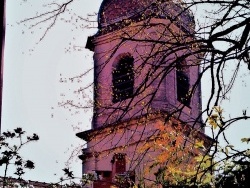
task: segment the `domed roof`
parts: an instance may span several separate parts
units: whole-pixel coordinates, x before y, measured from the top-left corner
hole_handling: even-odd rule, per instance
[[[117,20],[124,19],[140,13],[142,10],[148,7],[152,4],[153,1],[151,0],[104,0],[102,3],[99,14],[99,23],[102,25],[107,24],[111,24]]]
[[[102,4],[99,11],[98,20],[99,29],[103,29],[108,26],[122,22],[128,20],[137,20],[139,21],[145,19],[149,16],[152,16],[167,19],[178,20],[178,22],[182,22],[182,25],[185,24],[190,26],[190,22],[194,24],[194,20],[192,14],[188,11],[182,11],[185,9],[178,4],[173,2],[173,0],[103,0]]]

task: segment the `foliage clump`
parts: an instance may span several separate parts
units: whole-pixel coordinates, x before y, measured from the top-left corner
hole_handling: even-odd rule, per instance
[[[26,132],[21,128],[19,127],[11,131],[7,131],[2,133],[0,137],[0,166],[4,167],[4,172],[3,177],[0,181],[3,187],[7,186],[9,184],[7,176],[7,172],[11,165],[15,167],[15,171],[14,173],[20,180],[23,174],[25,174],[25,169],[29,169],[30,170],[35,168],[35,165],[33,161],[24,159],[20,153],[20,152],[24,146],[25,146],[29,143],[40,140],[38,135],[34,133],[34,134],[30,136],[25,136]]]

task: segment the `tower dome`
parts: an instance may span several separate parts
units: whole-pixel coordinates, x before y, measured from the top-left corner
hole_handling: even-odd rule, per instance
[[[164,19],[168,19],[180,27],[185,32],[192,32],[195,26],[194,19],[192,13],[184,8],[184,3],[180,3],[180,1],[176,2],[172,0],[104,0],[101,5],[98,16],[98,26],[101,33],[105,33],[111,30],[120,29],[132,23],[144,20],[151,17]]]

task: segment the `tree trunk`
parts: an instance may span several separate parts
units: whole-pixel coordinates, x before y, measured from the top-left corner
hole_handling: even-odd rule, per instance
[[[0,33],[2,41],[0,52],[1,61],[0,68],[1,77],[0,80],[0,134],[1,132],[1,124],[2,120],[1,122],[2,116],[2,98],[3,82],[3,75],[4,53],[5,36],[5,5],[6,0],[1,0],[0,3],[0,15],[1,13],[0,26],[1,30],[0,31],[2,33]]]

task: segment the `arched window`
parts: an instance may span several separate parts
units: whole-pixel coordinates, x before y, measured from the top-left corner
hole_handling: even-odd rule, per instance
[[[114,104],[116,102],[122,101],[133,96],[134,84],[134,70],[133,66],[134,62],[134,58],[128,55],[121,57],[118,61],[118,62],[114,67],[112,74],[113,92],[113,100]]]
[[[190,101],[189,90],[190,86],[189,79],[189,71],[185,61],[181,63],[177,63],[176,67],[176,71],[177,89],[177,100],[186,106],[190,106]]]
[[[122,173],[126,172],[126,154],[120,153],[115,153],[111,161],[112,165],[112,170],[113,174],[124,174]]]

